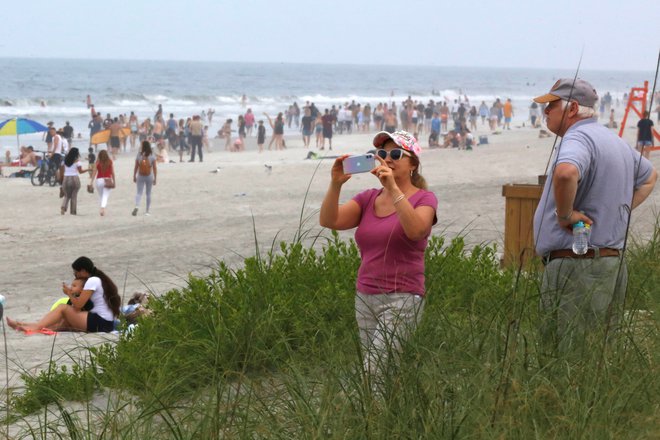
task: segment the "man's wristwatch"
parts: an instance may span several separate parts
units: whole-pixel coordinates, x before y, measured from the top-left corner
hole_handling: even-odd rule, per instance
[[[565,216],[560,215],[556,209],[555,210],[555,216],[559,219],[564,221],[568,221],[571,217],[573,213],[573,210],[572,210]]]

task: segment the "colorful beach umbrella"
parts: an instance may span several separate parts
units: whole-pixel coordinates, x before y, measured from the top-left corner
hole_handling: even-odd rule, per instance
[[[47,131],[49,128],[36,121],[25,118],[11,118],[0,123],[0,136],[15,135],[17,139],[17,146],[20,146],[19,135],[35,133]]]

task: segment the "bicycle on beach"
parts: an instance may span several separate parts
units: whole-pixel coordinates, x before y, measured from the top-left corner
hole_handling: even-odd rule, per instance
[[[32,171],[31,180],[32,185],[37,186],[43,186],[47,182],[52,187],[58,184],[56,175],[57,171],[54,163],[51,159],[47,157],[48,152],[42,151],[34,151],[42,154],[42,158],[39,162],[36,168]]]

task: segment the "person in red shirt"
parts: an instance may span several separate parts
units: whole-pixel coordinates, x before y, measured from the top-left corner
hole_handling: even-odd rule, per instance
[[[116,182],[113,164],[106,150],[101,150],[98,155],[93,175],[92,176],[92,181],[96,186],[100,201],[100,215],[104,216],[110,193]]]

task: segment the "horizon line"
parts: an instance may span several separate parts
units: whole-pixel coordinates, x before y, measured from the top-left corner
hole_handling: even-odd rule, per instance
[[[108,62],[117,61],[128,62],[132,61],[139,62],[155,62],[188,63],[227,64],[251,64],[258,65],[262,64],[277,65],[298,65],[343,66],[355,66],[366,67],[370,66],[379,67],[430,67],[454,69],[466,68],[469,69],[493,69],[504,70],[508,69],[513,70],[519,69],[534,70],[564,70],[569,71],[575,69],[567,67],[546,67],[498,66],[470,65],[450,65],[428,64],[385,64],[365,63],[343,62],[311,62],[289,61],[247,61],[225,60],[181,59],[160,59],[156,58],[152,59],[138,58],[108,58],[94,57],[94,58],[46,56],[33,57],[27,56],[0,56],[0,60],[38,60],[42,61],[53,60],[82,61],[101,61]],[[607,72],[652,72],[652,70],[604,68],[586,68],[582,71]]]

